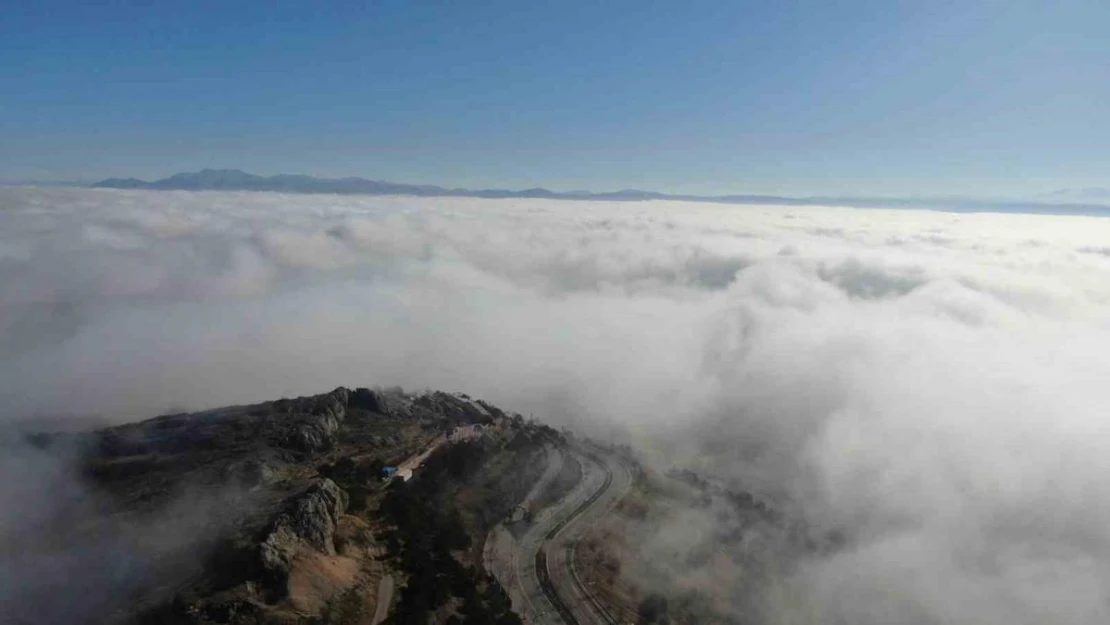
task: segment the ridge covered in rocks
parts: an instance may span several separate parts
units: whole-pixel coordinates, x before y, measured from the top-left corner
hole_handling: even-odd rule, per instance
[[[71,580],[98,570],[91,592],[65,604],[40,601],[52,587],[39,581],[7,610],[12,622],[207,623],[309,623],[374,622],[399,600],[379,590],[395,583],[401,593],[408,575],[400,547],[414,537],[394,525],[407,513],[395,502],[390,516],[378,511],[384,499],[409,487],[402,479],[383,480],[383,469],[415,457],[438,467],[445,451],[467,471],[438,474],[435,485],[424,483],[421,505],[435,501],[436,510],[452,510],[449,520],[460,544],[479,545],[491,520],[506,515],[531,482],[535,455],[561,434],[463,395],[438,392],[410,394],[398,389],[338,388],[328,393],[156,418],[85,433],[42,434],[26,437],[20,448],[57,461],[67,477],[82,488],[76,496],[51,508],[48,523],[55,531],[51,545],[20,554],[32,568],[63,555]],[[512,614],[493,580],[480,572],[480,560],[465,550],[451,557],[459,561],[454,585],[472,585],[464,597],[450,599],[458,589],[444,588],[434,606],[408,600],[409,609],[439,621],[480,613]],[[447,521],[434,515],[420,522],[432,531]],[[476,424],[468,437],[451,436]]]

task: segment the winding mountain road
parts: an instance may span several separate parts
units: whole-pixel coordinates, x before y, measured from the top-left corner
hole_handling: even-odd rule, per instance
[[[632,484],[632,476],[627,467],[608,451],[592,446],[577,445],[560,450],[581,463],[582,475],[578,484],[558,502],[536,514],[531,525],[518,540],[501,524],[487,538],[485,557],[487,567],[499,580],[512,600],[514,608],[526,623],[538,625],[600,625],[618,623],[581,582],[574,568],[574,548],[587,529],[603,517],[628,491]],[[541,484],[550,472],[545,472]]]

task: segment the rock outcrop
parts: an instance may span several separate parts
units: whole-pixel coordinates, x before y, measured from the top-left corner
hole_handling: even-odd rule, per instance
[[[348,506],[348,495],[330,479],[324,478],[314,483],[307,491],[291,500],[277,518],[259,548],[260,563],[263,573],[263,580],[271,591],[283,596],[294,559],[305,549],[313,549],[327,555],[335,555],[334,536],[340,517]]]
[[[356,388],[354,392],[350,394],[348,402],[349,409],[359,409],[372,412],[383,413],[383,403],[378,392],[365,388]]]
[[[501,411],[479,400],[475,400],[464,394],[452,394],[437,391],[420,396],[414,401],[417,405],[435,414],[447,417],[465,423],[488,423],[496,416],[505,416]]]
[[[289,409],[291,418],[296,422],[284,441],[284,445],[299,451],[313,453],[331,449],[335,443],[335,436],[346,415],[350,392],[347,388],[339,388],[325,395],[289,400],[279,407]]]

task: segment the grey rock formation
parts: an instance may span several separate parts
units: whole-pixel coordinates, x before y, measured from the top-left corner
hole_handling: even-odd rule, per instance
[[[479,400],[475,400],[464,394],[451,394],[437,391],[420,396],[415,400],[415,404],[436,415],[448,417],[464,423],[484,423],[489,421],[495,416],[503,416],[502,412],[493,407]]]
[[[339,426],[338,420],[330,416],[319,415],[296,428],[288,441],[290,446],[301,451],[312,452],[324,451],[331,448],[334,443],[334,438]]]
[[[284,510],[278,516],[258,549],[264,580],[273,592],[284,594],[291,566],[295,558],[305,549],[311,548],[328,555],[335,555],[334,536],[340,517],[348,506],[348,495],[329,479],[323,478],[314,483],[307,491],[289,501]]]
[[[284,441],[285,445],[297,450],[311,453],[327,450],[334,446],[336,433],[345,416],[350,393],[346,388],[339,388],[325,395],[288,401],[279,407],[288,409],[295,424]]]
[[[383,413],[383,403],[380,398],[378,392],[365,388],[357,388],[350,396],[348,402],[348,407],[352,409],[359,409],[379,413]]]

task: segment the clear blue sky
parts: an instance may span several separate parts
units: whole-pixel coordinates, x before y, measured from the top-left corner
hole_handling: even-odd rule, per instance
[[[156,177],[206,167],[235,167],[259,173],[299,172],[457,185],[607,189],[633,187],[679,192],[1027,195],[1063,187],[1110,186],[1110,1],[1091,1],[723,2],[318,2],[58,2],[9,0],[0,16],[0,179],[94,179],[110,176]]]

